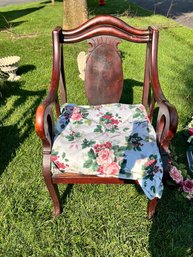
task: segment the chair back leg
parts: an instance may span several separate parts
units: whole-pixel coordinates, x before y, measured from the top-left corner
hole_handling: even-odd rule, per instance
[[[156,207],[158,202],[158,198],[156,197],[154,198],[153,199],[148,201],[147,212],[147,217],[149,220],[153,218],[156,212]]]

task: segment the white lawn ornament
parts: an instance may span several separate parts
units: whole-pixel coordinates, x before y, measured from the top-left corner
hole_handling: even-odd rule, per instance
[[[86,60],[87,56],[85,52],[82,51],[78,54],[77,59],[77,60],[79,72],[80,73],[79,76],[82,80],[85,80],[85,76]]]
[[[1,58],[0,61],[0,70],[5,73],[8,74],[8,79],[6,80],[11,81],[16,81],[20,79],[20,76],[18,76],[17,77],[16,72],[18,68],[18,65],[20,58],[19,56],[9,56],[7,57]]]

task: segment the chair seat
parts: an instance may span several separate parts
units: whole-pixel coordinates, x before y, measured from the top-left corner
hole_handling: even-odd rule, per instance
[[[67,172],[106,177],[118,177],[124,179],[138,180],[144,192],[150,200],[156,197],[160,198],[162,194],[163,188],[162,179],[163,171],[160,153],[156,141],[156,133],[148,118],[145,108],[142,104],[131,105],[116,103],[112,104],[106,104],[94,106],[79,106],[72,104],[65,104],[62,108],[62,113],[58,119],[56,125],[55,137],[51,155],[52,174],[61,174]]]

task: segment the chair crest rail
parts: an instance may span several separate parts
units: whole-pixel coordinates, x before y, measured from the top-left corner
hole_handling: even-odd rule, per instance
[[[121,38],[128,41],[139,43],[145,43],[150,42],[152,37],[152,33],[151,28],[145,29],[146,30],[141,29],[137,29],[129,25],[123,21],[115,17],[111,16],[97,16],[83,24],[83,25],[78,27],[77,29],[69,30],[63,30],[61,31],[60,40],[61,43],[72,43],[79,42],[83,40],[89,39],[96,36],[107,35]]]

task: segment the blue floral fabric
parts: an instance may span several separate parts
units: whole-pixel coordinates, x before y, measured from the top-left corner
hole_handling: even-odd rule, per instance
[[[145,109],[142,104],[134,105],[116,103],[114,104],[106,104],[98,106],[78,106],[71,104],[65,104],[62,108],[62,113],[59,118],[56,125],[55,137],[51,157],[53,174],[57,174],[67,172],[106,177],[112,176],[121,178],[138,180],[144,192],[150,200],[156,197],[160,198],[162,194],[163,188],[162,180],[163,172],[162,164],[160,155],[156,140],[156,134],[149,120]]]

